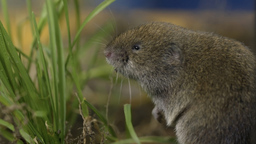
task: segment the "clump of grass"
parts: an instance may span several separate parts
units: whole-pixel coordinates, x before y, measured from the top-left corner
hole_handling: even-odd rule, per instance
[[[75,83],[79,101],[84,101],[84,97],[81,88],[81,82],[78,78],[81,73],[76,71],[77,68],[72,65],[78,59],[74,57],[72,49],[77,43],[80,38],[81,32],[88,22],[107,6],[115,0],[108,0],[104,1],[89,14],[84,21],[77,32],[73,41],[71,39],[68,12],[68,4],[67,0],[57,0],[59,1],[46,0],[42,15],[38,23],[36,22],[35,17],[31,9],[31,0],[26,0],[29,8],[29,18],[34,37],[30,55],[28,56],[17,49],[13,44],[10,36],[6,31],[1,22],[0,25],[0,81],[1,88],[0,91],[0,101],[9,112],[7,113],[11,116],[12,120],[8,121],[4,119],[0,119],[0,134],[8,140],[12,142],[23,143],[65,143],[65,139],[67,132],[66,122],[70,120],[67,116],[67,102],[73,93],[72,90],[68,91],[67,86],[73,84],[67,83],[69,77],[74,85]],[[65,59],[65,50],[58,21],[62,14],[64,10],[66,20],[68,35],[68,39],[69,43],[68,48],[68,55]],[[40,35],[42,30],[47,24],[49,28],[49,46],[43,46],[40,40]],[[5,4],[5,9],[3,9],[8,28],[8,32],[10,32],[6,1],[2,0],[2,3]],[[85,119],[89,117],[87,106],[82,102],[82,115]],[[36,77],[33,80],[29,74],[32,65],[35,65]],[[28,60],[28,65],[26,66],[20,58]],[[16,132],[16,136],[12,134]]]

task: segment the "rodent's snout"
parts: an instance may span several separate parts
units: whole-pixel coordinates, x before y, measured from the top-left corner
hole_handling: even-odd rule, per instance
[[[110,58],[112,56],[112,52],[108,51],[104,51],[104,54],[106,58]]]

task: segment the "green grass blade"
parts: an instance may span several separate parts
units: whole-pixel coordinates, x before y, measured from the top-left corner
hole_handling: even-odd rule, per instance
[[[146,137],[141,137],[139,138],[140,142],[145,143],[153,143],[153,144],[157,143],[161,143],[176,144],[177,143],[175,139],[174,138],[166,137],[152,136],[148,136]],[[126,139],[122,140],[112,143],[113,144],[129,144],[134,143],[134,140],[132,139]]]
[[[92,109],[94,113],[98,116],[102,123],[103,121],[104,124],[108,129],[111,135],[116,138],[117,137],[116,134],[113,129],[108,123],[105,117],[92,105],[87,101],[86,100],[82,101],[91,109]]]
[[[69,48],[70,61],[72,65],[71,66],[71,70],[70,70],[71,72],[70,73],[73,80],[77,89],[78,93],[79,101],[83,101],[83,96],[82,92],[81,87],[78,76],[74,62],[73,58],[73,54],[71,46],[71,42],[70,27],[69,23],[68,8],[67,1],[65,0],[63,0],[64,4],[64,8],[65,12],[66,21],[68,32]],[[82,103],[82,107],[83,117],[87,117],[89,115],[88,113],[88,109],[86,105],[85,106],[83,102]]]
[[[108,123],[104,116],[92,105],[86,100],[84,100],[84,103],[91,109],[92,109],[102,122],[106,125],[108,124]]]
[[[61,37],[58,23],[57,12],[52,1],[53,0],[47,0],[46,3],[47,3],[48,17],[49,26],[50,40],[52,52],[53,62],[54,73],[56,89],[57,89],[56,94],[56,99],[59,103],[59,111],[58,109],[59,115],[59,121],[58,125],[60,132],[61,130],[60,136],[61,134],[61,143],[64,143],[64,138],[66,131],[66,123],[65,125],[66,119],[66,83],[65,74],[64,55],[62,41]]]
[[[40,19],[38,23],[38,29],[40,35],[42,31],[45,26],[46,26],[48,17],[48,12],[46,4],[45,5],[44,3],[43,8],[40,18]],[[60,16],[60,14],[63,10],[64,7],[58,0],[56,4],[55,2],[55,7],[59,7],[59,11],[56,11],[57,14],[56,15]],[[30,57],[33,57],[34,51],[36,48],[36,38],[34,37],[33,41],[31,46]],[[32,62],[30,60],[27,67],[28,72],[30,70]]]
[[[21,21],[20,21],[17,26],[17,36],[18,46],[21,47],[23,42],[22,43],[23,38],[22,33],[24,26],[25,21],[26,23],[26,19],[25,19]]]
[[[31,14],[32,10],[31,0],[26,0],[28,12],[30,21],[30,25],[32,33],[33,35],[34,33],[33,25],[32,12]]]
[[[83,29],[90,20],[91,22],[92,17],[93,18],[104,9],[109,5],[115,1],[116,0],[106,0],[104,1],[95,8],[86,18],[83,22],[76,35],[72,44],[72,47],[75,45]]]
[[[45,5],[44,4],[43,8],[39,22],[38,27],[39,35],[40,35],[42,30],[46,24],[47,18],[47,10]],[[35,36],[32,42],[29,56],[30,57],[32,58],[34,53],[34,51],[36,48],[36,42],[37,40]],[[30,71],[31,66],[32,62],[30,59],[28,62],[27,71]]]
[[[0,91],[1,89],[0,93],[1,91],[0,96],[0,102],[7,107],[14,105],[15,105],[15,104],[11,98],[10,96],[10,92],[9,92],[7,88],[6,90],[6,85],[4,82],[3,84],[0,88],[1,88]],[[14,115],[19,121],[23,121],[24,117],[22,113],[20,111],[16,110],[15,112],[14,110]],[[3,81],[2,77],[0,77],[0,80]],[[2,75],[0,72],[0,76]]]
[[[6,91],[2,88],[5,86],[2,86],[0,92],[1,90],[0,97],[0,103],[1,103],[5,106],[9,106],[13,104],[12,100],[11,99],[9,93],[8,96],[6,95],[4,91]],[[1,76],[0,79],[2,79]],[[13,97],[12,95],[11,97]]]
[[[73,42],[72,43],[71,47],[73,48],[74,46],[78,40],[81,33],[83,29],[90,20],[92,19],[99,13],[109,5],[115,1],[116,0],[106,0],[104,1],[95,8],[86,18],[83,22],[81,26],[76,34]],[[67,66],[67,64],[69,60],[70,56],[68,55],[65,65]]]
[[[79,0],[74,0],[74,5],[76,20],[76,26],[78,32],[79,30],[79,29],[81,26],[80,11],[80,9]],[[80,43],[81,36],[79,35],[77,39],[76,46],[76,50],[74,54],[76,59],[77,57],[78,59],[77,54],[80,53],[80,48],[81,50]]]
[[[10,132],[10,131],[0,127],[0,135],[7,139],[8,141],[13,142],[15,141],[15,139],[13,135],[14,134]],[[19,144],[19,143],[18,142],[18,144]],[[23,143],[22,142],[22,144],[23,144]]]
[[[11,87],[13,92],[15,92],[15,87],[17,87],[17,85],[14,79],[15,78],[12,68],[10,67],[11,65],[10,59],[11,59],[9,54],[8,53],[7,48],[8,50],[7,44],[6,46],[5,37],[4,39],[5,35],[2,33],[0,33],[0,53],[1,69],[2,69],[4,73],[3,73],[4,75],[10,83],[8,83]],[[9,86],[8,88],[10,88]]]
[[[72,52],[71,47],[71,41],[70,26],[69,18],[68,9],[68,5],[67,0],[63,0],[64,6],[65,15],[67,28],[68,36],[69,51],[70,52]]]
[[[77,55],[78,58],[83,58],[86,53],[88,50],[90,48],[95,46],[95,40],[102,40],[103,37],[108,37],[110,34],[113,28],[112,27],[112,23],[110,22],[105,23],[102,27],[101,25],[102,28],[95,32],[85,43],[82,47]],[[101,44],[98,41],[96,42],[99,44]]]
[[[36,91],[35,86],[32,81],[24,66],[21,61],[19,56],[18,56],[17,52],[5,30],[1,22],[0,23],[0,30],[4,37],[5,46],[9,48],[7,50],[12,60],[19,71],[20,75],[22,75],[21,79],[22,78],[25,85],[28,90],[29,94],[31,98],[35,98],[35,93]]]
[[[2,6],[2,10],[4,17],[5,22],[7,27],[8,33],[10,36],[11,37],[12,37],[11,34],[12,36],[10,25],[10,23],[8,11],[7,1],[6,0],[2,0],[1,2]]]
[[[41,67],[41,68],[39,69],[44,70],[43,73],[43,77],[45,78],[45,82],[44,86],[46,87],[46,93],[48,96],[50,100],[53,111],[53,116],[57,116],[56,112],[57,106],[56,102],[54,102],[53,97],[50,81],[49,75],[47,69],[48,69],[47,66],[44,53],[42,47],[42,45],[40,41],[40,38],[38,29],[37,24],[36,22],[34,13],[32,13],[32,17],[34,28],[35,33],[36,37],[39,50],[40,59]],[[57,123],[57,117],[54,117],[54,121],[56,121],[53,123]],[[39,71],[38,72],[39,74]]]
[[[60,110],[58,103],[59,103],[58,90],[58,79],[57,64],[57,60],[56,56],[57,54],[56,41],[55,26],[54,22],[55,16],[54,18],[53,11],[54,9],[52,5],[53,5],[51,0],[47,0],[46,3],[47,13],[49,29],[49,34],[51,54],[52,58],[51,57],[52,66],[53,70],[52,68],[53,79],[52,82],[54,85],[53,89],[54,95],[54,103],[56,103],[56,114],[59,118],[60,116]],[[54,125],[54,130],[56,131],[60,130],[61,125],[62,124],[56,121],[56,123]]]
[[[83,101],[83,96],[80,84],[78,78],[77,72],[74,64],[73,55],[71,44],[71,40],[70,27],[69,20],[68,9],[67,0],[63,0],[64,4],[65,15],[66,19],[66,23],[68,31],[68,35],[69,47],[69,53],[71,61],[71,65],[72,65],[71,71],[70,73],[73,80],[76,86],[78,93],[78,94],[80,101]]]
[[[131,105],[129,104],[125,104],[124,107],[124,111],[126,123],[127,128],[133,140],[138,144],[140,144],[140,142],[139,138],[138,138],[136,133],[135,133],[132,123],[131,119],[132,121],[131,114]]]
[[[16,47],[16,51],[21,55],[28,60],[32,60],[31,61],[33,60],[27,55],[19,49]]]
[[[15,94],[8,80],[8,78],[6,74],[3,66],[1,62],[0,63],[0,77],[1,81],[5,86],[9,92],[11,97],[14,98],[15,96]],[[1,39],[0,42],[1,44]]]
[[[31,137],[30,134],[29,134],[25,131],[23,129],[19,129],[21,130],[19,131],[21,135],[26,141],[27,142],[31,144],[35,144],[35,143]]]
[[[0,125],[4,126],[5,127],[6,127],[12,131],[14,131],[14,126],[10,123],[2,119],[0,119]]]
[[[141,142],[146,143],[163,143],[176,144],[176,139],[175,138],[167,137],[153,136],[148,136],[146,137],[141,137],[139,138]]]
[[[73,80],[77,89],[78,95],[80,101],[83,101],[84,98],[82,92],[81,85],[80,85],[78,76],[75,68],[73,68],[71,73],[70,73]],[[72,62],[74,60],[71,60],[71,64]]]
[[[59,84],[58,82],[59,88],[60,111],[61,125],[61,135],[63,139],[63,144],[66,132],[66,81],[65,74],[66,76],[65,66],[64,53],[64,49],[61,35],[59,27],[56,20],[55,25],[56,29],[57,45],[57,58],[58,70],[58,74]]]

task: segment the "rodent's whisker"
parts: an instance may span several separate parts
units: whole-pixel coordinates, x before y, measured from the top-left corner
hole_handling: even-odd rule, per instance
[[[124,78],[121,78],[120,88],[119,99],[119,104],[120,102],[122,93],[123,83]]]
[[[94,43],[103,45],[105,48],[107,41],[104,39],[92,39],[93,44]],[[103,41],[105,42],[102,42]]]
[[[106,107],[106,118],[108,122],[108,114],[109,108],[110,98],[112,94],[113,86],[114,85],[113,80],[113,76],[109,76],[109,78],[111,82],[109,93],[107,100]]]
[[[103,29],[102,28],[102,27],[95,23],[93,24],[105,34],[108,36],[110,36],[113,40],[113,36],[111,35]]]
[[[119,73],[116,73],[116,77],[115,84],[117,84],[119,76]]]
[[[131,105],[132,97],[132,93],[131,89],[130,78],[128,78],[128,82],[129,90],[130,102]]]
[[[94,41],[93,43],[102,45],[104,48],[106,45],[106,44],[99,42]]]
[[[110,20],[114,22],[114,26],[112,22],[111,24],[111,27],[115,35],[113,36],[117,36],[117,31],[118,33],[116,25],[116,19],[113,14],[110,8],[108,8],[108,9],[110,13],[112,18],[112,19]]]

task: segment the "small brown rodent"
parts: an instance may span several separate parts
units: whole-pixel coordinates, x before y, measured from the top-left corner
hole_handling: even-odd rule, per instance
[[[104,53],[109,64],[113,65],[116,71],[127,77],[137,80],[152,99],[155,105],[154,111],[158,112],[162,111],[168,126],[175,126],[176,135],[179,143],[184,144],[245,144],[250,143],[253,136],[251,136],[255,121],[255,58],[251,51],[245,46],[237,41],[210,33],[192,31],[169,23],[159,22],[153,22],[130,29],[113,39],[107,46]]]

